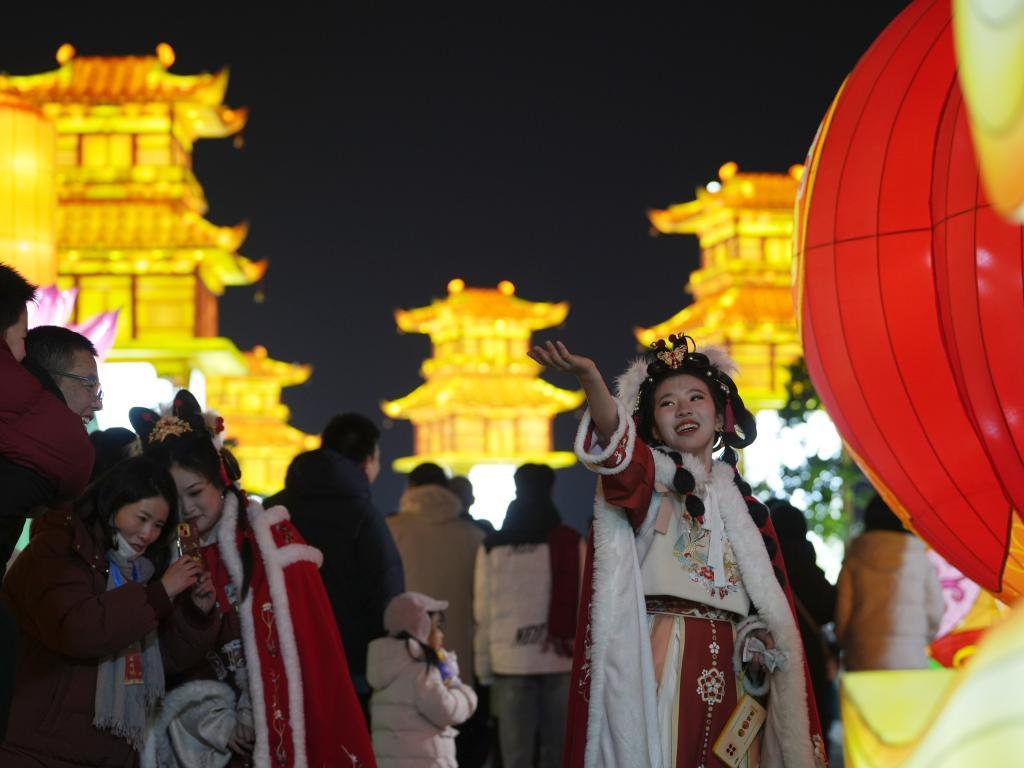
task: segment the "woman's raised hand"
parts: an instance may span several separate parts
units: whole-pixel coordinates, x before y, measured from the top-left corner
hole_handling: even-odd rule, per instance
[[[169,598],[173,600],[177,595],[194,586],[200,579],[203,570],[201,564],[189,556],[183,556],[173,563],[164,574],[161,581]]]
[[[561,341],[549,342],[533,347],[528,353],[529,357],[545,367],[574,374],[580,383],[586,396],[595,428],[601,438],[606,438],[614,434],[618,425],[618,416],[615,401],[611,395],[595,363],[589,358],[571,353]]]
[[[529,357],[545,367],[568,372],[580,377],[597,372],[596,366],[591,359],[571,353],[562,341],[548,341],[541,345],[535,346],[527,353]]]

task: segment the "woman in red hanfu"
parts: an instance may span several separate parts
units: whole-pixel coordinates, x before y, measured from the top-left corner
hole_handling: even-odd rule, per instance
[[[223,620],[216,647],[202,663],[168,685],[169,691],[149,736],[142,762],[144,767],[255,765],[277,768],[320,768],[324,766],[376,766],[367,728],[350,679],[344,651],[319,572],[323,554],[303,541],[283,506],[267,509],[248,499],[238,484],[240,472],[234,458],[215,441],[223,422],[208,425],[196,400],[186,389],[176,395],[171,413],[163,416],[144,408],[131,409],[131,418],[147,455],[169,468],[179,492],[183,518],[192,526],[180,529],[183,556],[200,556],[212,575]],[[198,536],[198,545],[193,551],[188,539]]]
[[[618,397],[612,396],[593,361],[569,352],[561,342],[533,348],[530,356],[543,365],[577,375],[589,402],[574,446],[581,461],[600,476],[582,596],[575,649],[564,762],[568,768],[676,767],[813,768],[827,763],[793,606],[776,537],[767,512],[735,470],[736,450],[753,442],[757,429],[732,380],[735,366],[722,349],[710,347],[699,353],[689,336],[671,336],[636,361],[618,381]],[[755,700],[766,709],[764,727],[747,717]],[[725,449],[721,461],[711,458],[717,449]],[[728,761],[717,757],[716,742]]]

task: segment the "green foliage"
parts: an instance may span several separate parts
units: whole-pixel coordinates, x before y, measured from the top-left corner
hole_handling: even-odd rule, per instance
[[[848,510],[858,507],[862,508],[870,496],[871,486],[844,447],[837,456],[828,458],[812,455],[796,468],[783,467],[782,483],[785,497],[791,498],[796,491],[803,491],[802,505],[806,510],[809,528],[825,539],[847,540],[851,521]],[[790,427],[806,423],[808,415],[821,408],[821,401],[811,381],[803,357],[789,367],[790,380],[787,386],[787,403],[779,412],[780,418]],[[771,492],[766,488],[754,489],[759,495]]]

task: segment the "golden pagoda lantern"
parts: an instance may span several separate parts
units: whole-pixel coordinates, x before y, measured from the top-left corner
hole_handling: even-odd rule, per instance
[[[432,461],[460,474],[479,464],[518,465],[527,462],[543,463],[556,468],[573,464],[573,453],[552,451],[551,421],[557,413],[574,409],[582,403],[583,393],[559,389],[539,378],[540,367],[526,356],[532,331],[560,324],[568,313],[568,303],[531,302],[517,297],[513,283],[504,280],[495,288],[467,287],[460,278],[448,284],[448,296],[421,308],[395,311],[396,322],[403,332],[430,334],[434,355],[421,366],[426,383],[403,398],[381,404],[387,417],[411,419],[415,430],[415,455],[398,459],[394,464],[396,471],[407,472],[423,461]]]
[[[41,110],[13,96],[0,94],[0,262],[15,265],[27,280],[41,286],[49,286],[57,282],[55,159],[56,148],[55,127]]]
[[[792,296],[792,255],[793,209],[802,166],[792,166],[787,173],[743,173],[733,161],[721,167],[718,180],[697,191],[697,199],[648,213],[655,230],[664,234],[697,234],[701,249],[701,267],[691,274],[687,290],[694,296],[694,302],[669,319],[650,328],[635,328],[636,338],[645,346],[657,339],[682,331],[694,337],[699,344],[718,344],[727,347],[741,369],[736,381],[748,406],[753,410],[780,408],[786,401],[787,368],[802,355]]]
[[[203,188],[193,169],[192,154],[196,141],[236,136],[247,123],[248,110],[224,105],[229,71],[185,75],[168,71],[176,59],[172,46],[162,42],[150,56],[80,56],[67,42],[57,50],[57,69],[29,75],[0,75],[0,259],[11,262],[35,282],[78,291],[70,323],[117,310],[117,338],[104,363],[104,377],[113,382],[98,420],[101,428],[126,424],[129,405],[159,405],[157,391],[206,381],[208,405],[225,416],[248,487],[255,492],[272,492],[282,487],[288,463],[295,454],[318,444],[318,440],[287,425],[289,411],[280,401],[281,389],[307,380],[310,367],[271,360],[261,346],[246,354],[219,333],[218,297],[230,286],[252,285],[262,278],[268,262],[250,260],[238,252],[247,237],[247,225],[219,226],[205,217],[208,207]],[[129,385],[148,381],[145,390]]]

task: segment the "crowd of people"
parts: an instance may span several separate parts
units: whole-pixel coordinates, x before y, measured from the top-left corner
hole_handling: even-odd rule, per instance
[[[756,439],[756,425],[733,380],[735,368],[724,351],[674,335],[629,366],[613,395],[593,361],[551,341],[529,352],[539,364],[576,375],[588,401],[574,445],[578,457],[598,478],[592,523],[584,533],[564,524],[552,498],[556,474],[545,465],[525,464],[515,472],[516,495],[499,530],[472,518],[473,486],[430,462],[413,469],[396,511],[387,516],[373,503],[371,487],[380,470],[380,431],[363,415],[343,412],[325,425],[320,448],[295,457],[280,492],[259,502],[245,493],[239,466],[221,440],[224,424],[181,389],[166,413],[134,407],[131,429],[85,430],[103,404],[95,350],[87,339],[62,327],[27,328],[26,306],[35,291],[15,270],[0,264],[0,375],[5,387],[0,409],[0,568],[7,566],[0,603],[0,764],[14,768],[90,766],[475,766],[822,766],[828,764],[827,726],[836,719],[837,648],[847,669],[922,667],[942,611],[941,593],[920,544],[878,498],[867,510],[865,534],[853,542],[836,588],[817,569],[804,514],[784,501],[761,505],[737,471],[737,452]],[[13,552],[26,520],[31,526],[28,546]]]

